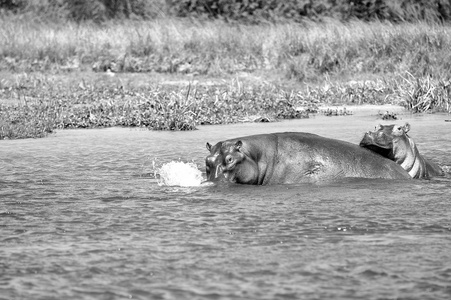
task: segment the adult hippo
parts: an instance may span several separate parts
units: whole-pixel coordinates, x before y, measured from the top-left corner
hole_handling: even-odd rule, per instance
[[[360,145],[394,161],[407,171],[412,178],[429,178],[433,176],[440,176],[444,175],[443,170],[437,165],[429,161],[421,155],[413,139],[408,136],[407,133],[410,129],[409,123],[405,123],[403,126],[395,125],[378,125],[375,131],[365,133]]]
[[[213,146],[207,143],[207,148],[211,153],[206,159],[206,171],[208,180],[213,181],[223,178],[236,183],[261,185],[327,181],[347,177],[380,178],[403,179],[411,178],[406,171],[394,162],[357,145],[308,133],[288,132],[282,133],[263,134],[237,138],[220,142]]]

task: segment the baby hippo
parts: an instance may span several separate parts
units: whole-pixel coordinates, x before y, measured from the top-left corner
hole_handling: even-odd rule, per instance
[[[421,155],[413,139],[408,136],[407,133],[410,129],[410,125],[406,122],[403,126],[395,125],[378,125],[375,131],[370,131],[366,133],[360,143],[360,145],[394,161],[407,171],[412,178],[429,178],[435,176],[440,176],[444,175],[443,170],[437,165],[429,161]]]

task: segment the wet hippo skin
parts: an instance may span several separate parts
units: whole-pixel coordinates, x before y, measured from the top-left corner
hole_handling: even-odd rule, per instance
[[[206,159],[206,167],[207,179],[211,181],[220,180],[227,180],[235,183],[264,185],[269,184],[281,184],[328,181],[348,177],[403,179],[410,178],[409,174],[396,163],[369,150],[347,142],[323,137],[314,134],[294,132],[285,132],[247,136],[219,142],[213,146],[207,143],[207,148],[210,152]]]
[[[375,130],[367,132],[360,143],[360,145],[394,161],[406,170],[412,178],[429,178],[435,176],[441,176],[445,174],[439,166],[423,157],[420,153],[414,141],[407,133],[410,129],[410,125],[406,123],[403,125],[378,125]]]

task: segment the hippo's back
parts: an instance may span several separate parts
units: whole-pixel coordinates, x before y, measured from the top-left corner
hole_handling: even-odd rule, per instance
[[[277,140],[277,157],[275,161],[276,165],[274,172],[274,177],[291,177],[293,182],[306,181],[319,181],[325,179],[330,179],[348,177],[377,178],[398,179],[406,179],[411,178],[404,169],[394,162],[357,145],[348,142],[322,137],[314,134],[291,132],[273,134]]]

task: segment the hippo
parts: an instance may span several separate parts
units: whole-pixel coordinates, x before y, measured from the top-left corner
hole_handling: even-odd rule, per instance
[[[378,125],[373,133],[370,131],[366,133],[360,143],[360,146],[371,150],[381,155],[394,161],[407,171],[412,178],[429,178],[435,176],[443,176],[444,172],[439,166],[423,157],[420,153],[413,139],[408,136],[407,133],[410,129],[409,123],[405,123],[404,125]]]
[[[347,142],[323,137],[315,134],[298,132],[286,132],[280,133],[262,134],[242,137],[219,142],[213,146],[207,142],[206,146],[210,153],[206,158],[206,168],[207,180],[211,181],[224,180],[241,184],[265,185],[276,184],[307,183],[315,183],[348,177],[399,179],[410,179],[409,174],[396,163],[369,150]]]

